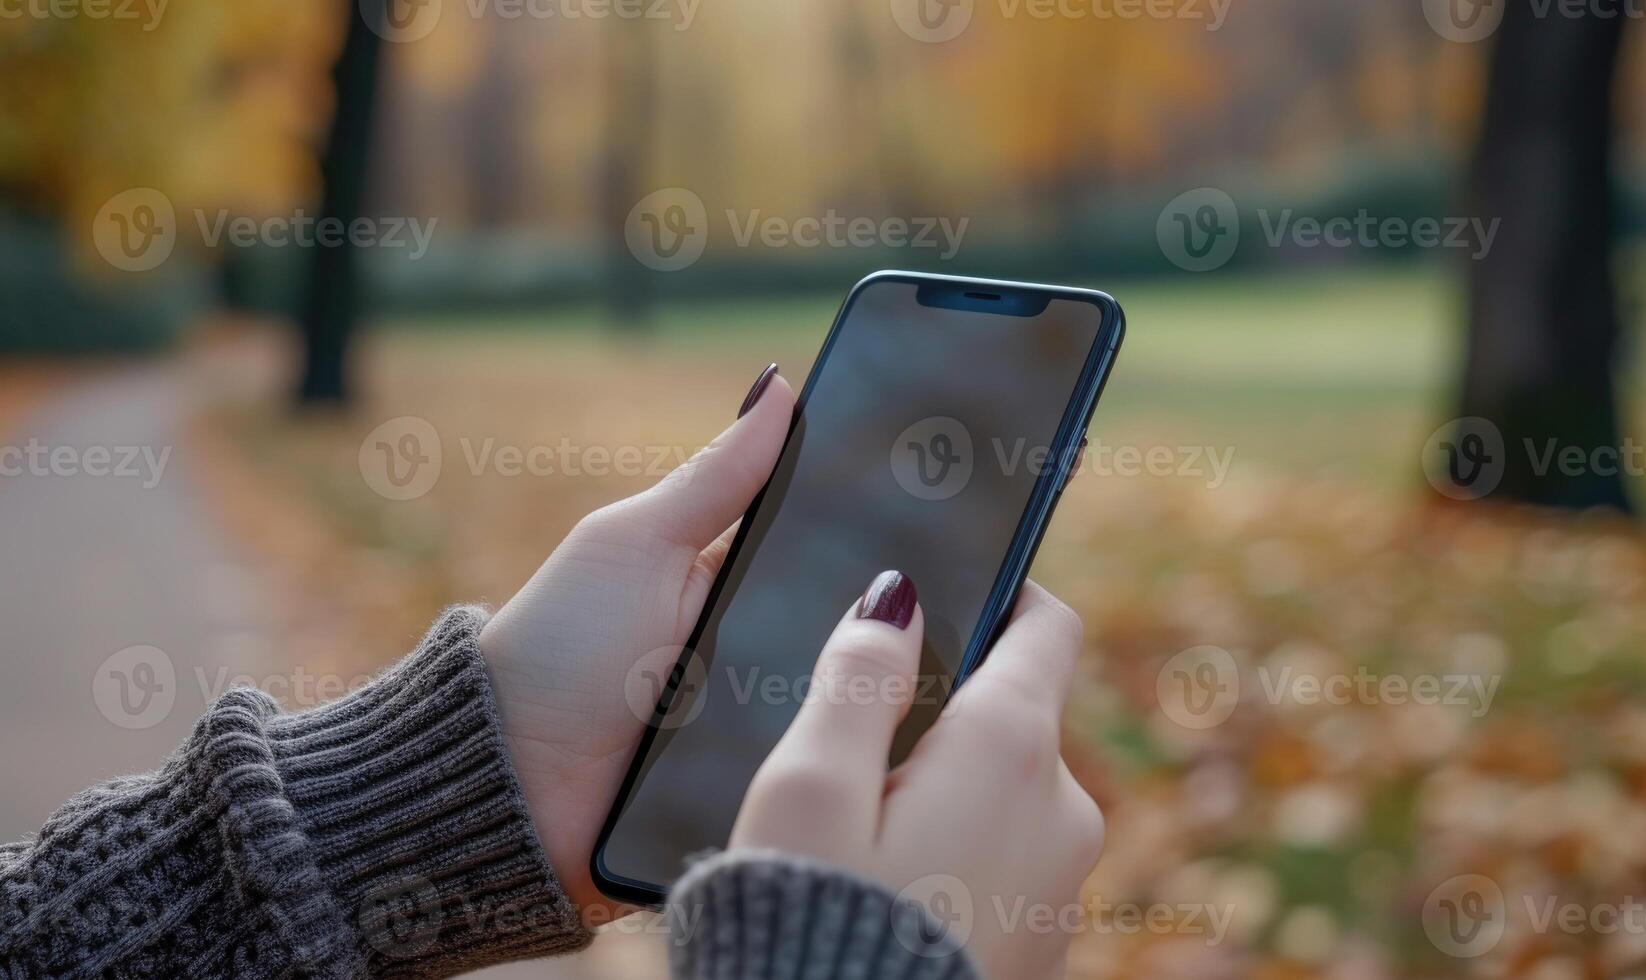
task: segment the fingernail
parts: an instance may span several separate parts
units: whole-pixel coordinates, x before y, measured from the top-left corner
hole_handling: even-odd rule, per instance
[[[772,379],[778,371],[778,364],[774,362],[764,369],[749,391],[738,412],[738,418],[742,418],[756,405],[768,387]]]
[[[916,589],[911,579],[897,571],[884,571],[876,577],[860,600],[857,611],[858,619],[872,619],[888,623],[899,629],[906,629],[911,620],[917,603]]]

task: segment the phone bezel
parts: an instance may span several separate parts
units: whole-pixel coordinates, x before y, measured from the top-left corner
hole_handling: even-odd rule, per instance
[[[1058,464],[1044,469],[1037,480],[955,676],[955,689],[980,665],[1004,628],[1049,523],[1079,445],[1106,384],[1126,330],[1124,312],[1114,297],[1100,290],[1019,282],[890,270],[870,274],[852,287],[837,313],[796,401],[782,455],[855,302],[869,286],[890,282],[939,287],[1089,303],[1099,309],[1100,327],[1074,390],[1070,394],[1049,454]],[[677,688],[672,682],[666,687],[627,769],[591,854],[589,872],[599,892],[616,901],[651,908],[660,908],[667,894],[662,887],[616,874],[605,866],[604,851],[640,776],[643,765]],[[697,645],[769,487],[769,483],[755,496],[741,523],[682,654],[682,660]],[[670,678],[680,676],[678,663]]]

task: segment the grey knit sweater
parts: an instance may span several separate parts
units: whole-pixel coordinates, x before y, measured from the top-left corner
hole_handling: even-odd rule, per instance
[[[475,643],[486,614],[460,607],[444,615],[416,650],[374,682],[342,700],[299,714],[282,714],[270,696],[248,688],[229,692],[209,709],[186,742],[155,773],[112,780],[78,794],[53,814],[35,838],[0,846],[0,980],[42,977],[441,977],[504,961],[575,951],[592,941],[546,860],[506,753],[486,670]],[[829,977],[975,977],[965,954],[948,946],[924,910],[867,881],[784,855],[732,853],[695,866],[675,889],[668,914],[671,973],[680,978]]]

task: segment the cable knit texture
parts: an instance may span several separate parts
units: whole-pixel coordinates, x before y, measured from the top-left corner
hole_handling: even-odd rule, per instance
[[[82,792],[59,809],[32,840],[0,845],[0,980],[46,977],[438,978],[496,963],[582,949],[590,940],[546,860],[508,760],[484,663],[475,644],[486,613],[457,607],[436,623],[417,651],[358,692],[308,712],[284,715],[270,696],[247,688],[228,692],[207,711],[183,746],[156,773],[114,779]],[[976,973],[940,923],[920,906],[843,872],[772,852],[737,852],[700,862],[680,883],[669,907],[672,973],[682,980],[738,980],[773,977],[974,980]]]
[[[486,672],[475,642],[486,613],[458,607],[443,616],[415,652],[366,687],[338,701],[301,714],[283,714],[270,696],[248,688],[228,692],[205,713],[184,745],[156,773],[114,779],[82,792],[56,811],[34,839],[0,846],[0,978],[69,977],[436,977],[504,961],[579,949],[590,941],[545,858],[507,757]]]
[[[879,884],[819,863],[773,851],[740,850],[716,855],[695,865],[676,885],[667,908],[671,973],[678,980],[756,980],[760,978],[900,980],[977,980],[980,976],[958,942],[965,922],[952,925],[938,920],[921,904],[895,895]]]

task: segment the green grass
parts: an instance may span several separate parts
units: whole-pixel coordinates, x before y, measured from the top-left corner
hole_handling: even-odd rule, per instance
[[[1461,304],[1456,281],[1435,270],[1404,267],[1235,278],[1208,276],[1169,281],[1093,283],[1113,293],[1127,310],[1130,331],[1093,431],[1112,443],[1140,437],[1235,449],[1239,460],[1311,472],[1332,471],[1391,485],[1408,485],[1416,472],[1413,451],[1448,414],[1446,400],[1460,335]],[[770,350],[794,370],[794,357],[809,358],[834,315],[840,295],[670,305],[656,310],[646,332],[622,334],[610,329],[601,310],[587,307],[479,317],[424,317],[393,321],[401,342],[472,345],[482,333],[490,344],[634,343],[680,351],[683,363],[753,349]]]
[[[1432,431],[1453,415],[1454,375],[1461,355],[1464,308],[1461,279],[1450,269],[1421,266],[1390,266],[1235,277],[1214,275],[1165,280],[1091,282],[1116,296],[1128,312],[1129,335],[1092,432],[1112,444],[1140,440],[1235,449],[1242,466],[1257,464],[1310,475],[1338,476],[1388,488],[1408,487],[1421,478],[1416,453]],[[639,344],[652,351],[679,352],[683,371],[699,360],[759,352],[780,359],[793,376],[804,372],[839,304],[842,294],[669,304],[655,309],[644,331],[616,331],[599,307],[563,307],[534,312],[398,318],[387,323],[401,344],[520,344],[523,355],[578,344]],[[1641,389],[1639,367],[1625,371],[1630,393]]]
[[[1201,379],[1218,385],[1260,382],[1306,391],[1343,386],[1409,391],[1437,385],[1453,352],[1459,304],[1451,280],[1429,270],[1403,269],[1241,278],[1203,277],[1174,282],[1101,283],[1127,307],[1130,329],[1124,354],[1129,371]],[[655,310],[647,331],[634,335],[648,343],[707,349],[741,345],[776,334],[821,338],[841,299],[838,295],[668,305]],[[521,331],[545,336],[610,330],[600,309],[578,306],[523,313],[399,318],[388,325],[462,337],[477,331]]]

